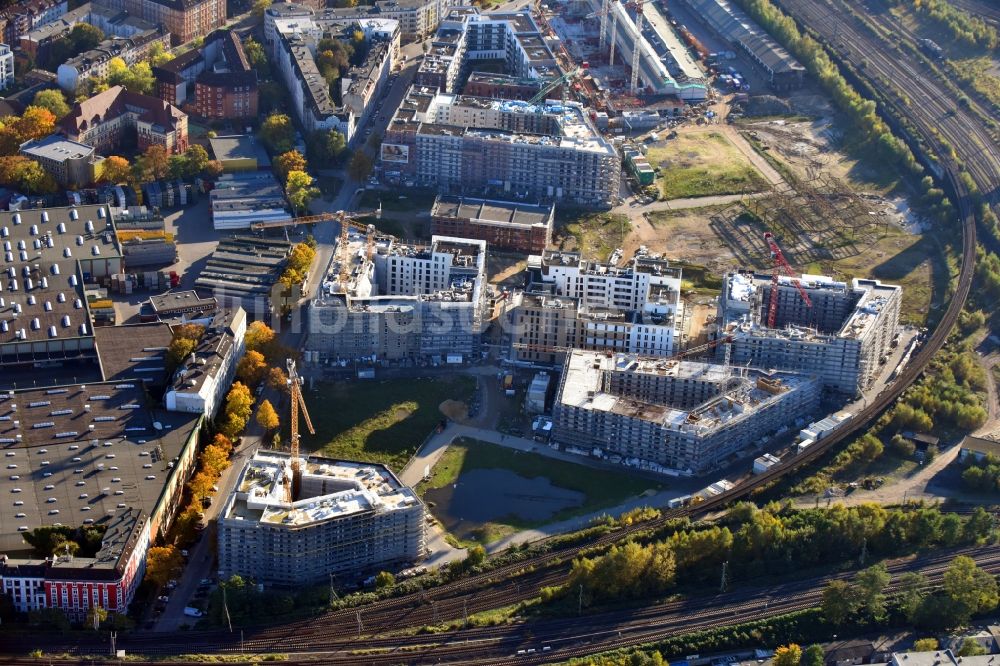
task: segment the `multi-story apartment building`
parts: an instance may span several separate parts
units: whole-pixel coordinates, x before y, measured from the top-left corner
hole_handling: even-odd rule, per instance
[[[781,277],[775,293],[770,274],[734,273],[726,276],[719,306],[720,336],[731,337],[730,351],[732,363],[803,371],[816,374],[827,389],[852,396],[868,387],[876,379],[897,332],[901,300],[901,288],[874,280],[854,279],[850,285],[824,276],[802,275],[799,283],[809,296],[812,306],[807,305],[790,279]],[[777,298],[774,328],[767,326],[772,297]]]
[[[245,350],[244,338],[247,326],[247,315],[241,306],[216,313],[210,320],[205,321],[205,334],[192,354],[176,371],[173,382],[164,395],[164,401],[168,410],[202,414],[209,419],[214,418],[235,375],[237,365]]]
[[[169,34],[174,45],[184,44],[198,38],[203,38],[213,31],[224,26],[226,19],[226,0],[100,0],[105,4],[114,8],[124,10],[154,25],[162,25]]]
[[[550,201],[564,201],[599,207],[613,205],[618,199],[621,160],[616,150],[594,127],[585,108],[574,102],[562,103],[549,100],[535,106],[521,101],[507,101],[440,93],[428,88],[412,86],[386,129],[379,161],[388,181],[409,181],[447,193],[459,194],[465,192]]]
[[[350,360],[369,359],[397,360],[419,358],[450,358],[455,362],[464,362],[478,354],[481,333],[484,327],[487,277],[486,270],[486,243],[479,240],[434,236],[430,246],[420,248],[395,244],[392,238],[381,239],[371,261],[365,257],[364,239],[353,240],[350,249],[349,283],[340,283],[341,266],[336,256],[331,263],[319,292],[309,311],[309,335],[307,347],[319,353],[322,359]]]
[[[6,417],[0,429],[8,472],[0,482],[4,496],[17,498],[0,530],[0,559],[0,591],[5,592],[20,612],[49,608],[62,609],[71,620],[81,621],[95,605],[116,614],[125,612],[144,573],[148,547],[164,536],[181,505],[185,483],[195,463],[201,417],[151,409],[142,382],[117,380],[0,393],[0,413]],[[50,556],[22,559],[9,555],[29,550],[22,536],[30,530],[59,524],[106,525],[100,548],[93,556]]]
[[[157,89],[157,96],[169,103],[182,108],[187,108],[199,116],[209,119],[236,119],[253,118],[257,117],[258,95],[257,74],[247,59],[242,43],[235,32],[219,30],[210,34],[201,47],[191,50],[164,64],[153,68]]]
[[[232,493],[226,500],[219,517],[218,551],[220,576],[239,574],[263,583],[289,586],[328,580],[332,574],[342,581],[357,580],[364,575],[413,563],[425,555],[425,508],[413,490],[405,486],[383,465],[311,457],[300,461],[301,478],[299,494],[292,498],[288,481],[294,473],[288,453],[260,452],[250,459]]]
[[[513,360],[555,364],[561,363],[568,348],[577,348],[632,353],[650,356],[667,356],[675,351],[681,312],[680,290],[682,271],[665,260],[637,257],[626,268],[583,260],[578,252],[547,252],[542,255],[529,257],[527,293],[514,293],[505,305],[509,357]]]
[[[528,254],[542,254],[551,241],[555,209],[553,205],[539,205],[465,197],[437,196],[431,210],[431,234],[485,240],[491,249]]]
[[[50,49],[52,45],[68,35],[75,25],[83,23],[98,28],[108,37],[128,38],[147,31],[153,30],[157,27],[132,15],[127,12],[88,2],[21,36],[19,43],[21,50],[33,56],[39,64],[49,62]]]
[[[10,47],[5,44],[0,44],[0,90],[10,87],[14,82],[14,56]]]
[[[458,92],[458,83],[476,73],[476,60],[503,61],[509,80],[545,82],[561,75],[561,70],[554,54],[545,41],[541,31],[528,12],[500,12],[481,14],[476,7],[456,7],[449,10],[436,32],[414,79],[416,84],[437,89],[442,92]],[[533,93],[525,97],[502,95],[498,96],[507,99],[531,99]]]
[[[151,145],[161,145],[170,153],[181,153],[188,147],[188,122],[187,115],[172,105],[157,98],[127,91],[123,86],[115,86],[75,105],[70,113],[60,123],[63,133],[72,140],[92,146],[100,153],[109,154],[115,151],[121,142],[133,136],[138,147],[141,151]]]
[[[388,21],[380,21],[366,26],[359,24],[350,25],[339,19],[320,22],[300,15],[297,7],[293,17],[268,16],[268,21],[273,30],[270,34],[271,61],[277,68],[291,95],[293,108],[306,132],[335,129],[343,133],[349,142],[354,138],[357,128],[371,111],[373,101],[378,97],[387,80],[398,54],[399,27]],[[365,61],[349,70],[340,80],[342,104],[335,103],[331,95],[329,84],[320,72],[315,60],[319,41],[322,36],[332,34],[346,37],[345,33],[353,33],[355,27],[361,29],[369,43]]]
[[[721,463],[724,459],[816,409],[822,392],[817,377],[781,371],[736,370],[717,365],[575,350],[567,355],[553,410],[553,440],[581,447],[596,447],[646,467],[651,463],[666,469],[692,473],[703,472]]]
[[[156,44],[169,48],[169,34],[161,28],[157,28],[139,33],[127,38],[112,38],[101,42],[98,46],[75,57],[60,65],[57,70],[58,86],[68,93],[75,94],[82,81],[91,78],[102,78],[108,75],[110,63],[114,58],[120,58],[126,65],[131,66],[147,58],[152,47]]]
[[[63,187],[69,189],[78,189],[91,184],[94,180],[94,169],[95,151],[92,146],[73,141],[57,135],[52,135],[41,139],[28,141],[20,146],[20,153],[35,161]]]
[[[3,32],[3,42],[10,45],[19,43],[20,36],[50,22],[54,21],[67,12],[69,3],[65,0],[22,0],[5,8],[0,14],[0,26]]]

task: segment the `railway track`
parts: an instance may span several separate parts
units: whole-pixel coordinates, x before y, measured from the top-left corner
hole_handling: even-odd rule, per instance
[[[573,618],[564,618],[422,636],[326,640],[317,632],[313,637],[299,637],[293,642],[277,642],[252,639],[241,640],[231,635],[225,641],[194,632],[173,644],[167,643],[145,651],[149,656],[205,652],[225,652],[249,654],[281,653],[290,654],[292,663],[297,663],[297,656],[309,652],[311,662],[338,664],[459,663],[499,664],[511,663],[511,656],[518,658],[518,663],[538,663],[556,658],[561,660],[602,650],[634,646],[700,630],[771,617],[820,605],[823,587],[831,580],[848,578],[850,574],[838,574],[766,588],[753,588],[648,607]],[[961,554],[973,556],[981,567],[990,572],[1000,572],[1000,553],[990,546],[941,552],[918,558],[903,558],[888,562],[887,567],[896,579],[901,573],[920,570],[932,584],[938,582],[954,556]],[[94,655],[103,643],[78,641],[50,647],[53,652],[62,651]],[[133,653],[143,648],[128,641],[119,641],[118,647]]]

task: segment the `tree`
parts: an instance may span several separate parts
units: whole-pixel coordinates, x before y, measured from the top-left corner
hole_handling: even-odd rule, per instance
[[[987,650],[977,641],[972,637],[964,639],[957,653],[961,657],[978,656],[987,654]]]
[[[137,92],[142,94],[151,95],[155,88],[155,81],[149,62],[138,62],[130,67],[119,57],[114,57],[109,63],[107,81],[110,86],[120,85],[133,92]]]
[[[231,454],[234,448],[232,441],[222,433],[217,433],[214,438],[211,445],[216,447],[225,452],[228,457]]]
[[[912,652],[921,652],[936,651],[939,646],[937,639],[933,638],[924,638],[920,639],[917,639],[914,643]]]
[[[315,257],[315,251],[308,243],[302,242],[295,245],[290,252],[288,258],[288,266],[297,271],[304,273],[308,271]]]
[[[781,646],[776,649],[773,661],[773,666],[799,666],[802,655],[802,650],[800,646],[794,643],[791,643],[786,646]]]
[[[158,66],[166,63],[172,60],[173,56],[168,52],[166,50],[162,43],[156,42],[149,48],[147,60],[151,66]]]
[[[188,484],[188,488],[194,500],[199,503],[203,498],[211,496],[214,491],[212,489],[218,477],[207,470],[201,470],[191,478]]]
[[[266,433],[276,430],[280,424],[278,415],[269,401],[265,399],[258,409],[256,417],[257,422]]]
[[[183,564],[183,559],[179,550],[172,545],[153,547],[148,550],[146,560],[146,578],[158,586],[164,586],[180,570]]]
[[[217,178],[223,174],[224,168],[221,162],[217,160],[210,160],[205,168],[204,173],[207,178]]]
[[[170,157],[165,147],[161,145],[156,144],[148,146],[143,154],[136,159],[133,168],[133,177],[139,183],[147,183],[167,178],[170,172]]]
[[[192,145],[185,150],[184,157],[186,164],[186,169],[185,176],[192,177],[199,175],[205,172],[211,160],[209,155],[205,148],[199,145]]]
[[[91,607],[88,611],[85,622],[86,626],[92,627],[95,631],[99,629],[101,623],[102,623],[107,619],[108,613],[104,608],[98,605]]]
[[[173,338],[167,350],[167,359],[168,367],[175,368],[181,364],[196,348],[198,343],[203,336],[205,331],[204,327],[196,324],[184,324],[173,328]]]
[[[259,19],[263,17],[265,12],[271,4],[271,0],[255,0],[252,5],[251,12],[252,16]]]
[[[320,194],[319,190],[312,185],[314,179],[310,175],[303,171],[291,171],[287,174],[286,189],[286,195],[294,210],[300,212],[305,210],[311,200]]]
[[[28,193],[43,194],[54,192],[57,188],[55,181],[40,165],[29,158],[22,156],[0,157],[0,183]]]
[[[129,178],[131,174],[131,167],[126,158],[112,155],[105,159],[101,164],[102,168],[100,181],[115,184],[126,182]]]
[[[251,323],[247,328],[244,338],[244,343],[247,350],[258,351],[266,355],[266,351],[272,344],[275,340],[275,332],[262,321],[257,320]]]
[[[305,172],[307,168],[307,163],[305,157],[300,154],[297,150],[292,150],[281,154],[275,159],[274,168],[280,182],[285,183],[290,172],[295,171]]]
[[[268,387],[276,391],[283,393],[287,393],[289,389],[288,384],[288,377],[284,371],[277,367],[273,367],[268,370],[267,383]]]
[[[908,622],[915,623],[919,611],[925,596],[925,590],[928,584],[926,577],[916,572],[909,572],[901,575],[897,597],[899,608]]]
[[[203,468],[215,475],[219,475],[224,470],[229,467],[229,457],[227,452],[223,449],[210,444],[204,450],[201,455],[201,463]]]
[[[74,55],[93,48],[97,46],[105,38],[105,34],[101,29],[86,23],[76,23],[70,31],[68,38]]]
[[[57,121],[67,115],[71,110],[61,90],[57,89],[47,89],[39,91],[35,94],[32,104],[37,107],[46,109],[52,113]]]
[[[485,548],[481,545],[476,545],[469,548],[464,562],[467,568],[470,568],[478,566],[484,562],[486,558],[486,553]]]
[[[891,578],[884,563],[879,563],[860,572],[855,576],[856,587],[861,608],[865,609],[874,621],[880,622],[887,617],[886,600],[884,592]]]
[[[374,165],[372,159],[363,151],[357,149],[352,156],[347,168],[348,176],[355,181],[362,181],[369,176],[373,169]]]
[[[825,653],[821,645],[815,644],[814,643],[803,651],[799,664],[802,666],[824,666],[825,662]]]
[[[842,625],[858,609],[858,601],[856,592],[848,582],[840,580],[834,580],[829,582],[822,595],[822,611],[827,620],[833,625]]]
[[[395,584],[395,577],[391,572],[385,571],[380,571],[375,577],[375,581],[374,581],[376,589],[383,589],[391,586]]]
[[[261,139],[268,148],[272,154],[281,154],[293,149],[295,132],[291,119],[288,115],[276,112],[267,116],[261,126],[259,133]]]
[[[255,386],[262,381],[267,371],[267,365],[263,354],[253,350],[246,352],[237,364],[236,375],[240,380],[249,386]]]
[[[943,590],[945,597],[954,607],[954,620],[956,624],[965,624],[970,620],[972,615],[993,610],[998,605],[998,591],[996,579],[990,574],[977,567],[974,560],[966,556],[959,556],[954,559],[943,577]]]
[[[221,418],[220,431],[228,437],[232,439],[244,430],[252,412],[253,399],[248,387],[241,382],[237,381],[232,386],[226,398],[225,408]]]

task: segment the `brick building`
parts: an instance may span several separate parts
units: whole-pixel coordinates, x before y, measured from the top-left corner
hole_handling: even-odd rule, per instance
[[[125,10],[138,17],[153,24],[162,24],[171,35],[172,43],[176,45],[183,44],[200,37],[205,37],[214,30],[224,26],[226,18],[226,7],[225,0],[102,0],[110,7]]]
[[[542,254],[551,240],[554,215],[554,205],[536,205],[505,201],[497,201],[455,196],[438,196],[431,209],[432,234],[485,240],[490,248],[530,254]]]
[[[71,139],[94,147],[98,153],[109,154],[117,150],[119,145],[134,138],[136,146],[142,151],[150,145],[163,145],[169,153],[181,153],[188,147],[188,122],[186,114],[174,106],[157,98],[131,92],[120,86],[116,86],[76,104],[71,112],[60,122],[63,133]]]

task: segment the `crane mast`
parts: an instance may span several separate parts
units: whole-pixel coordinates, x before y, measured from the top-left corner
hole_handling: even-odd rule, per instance
[[[772,276],[772,288],[769,302],[767,324],[769,328],[774,328],[776,323],[778,292],[778,268],[782,269],[792,282],[799,292],[808,308],[812,308],[811,300],[784,256],[774,237],[773,233],[767,231],[763,236],[770,250],[775,266]]]
[[[639,71],[641,59],[640,53],[642,38],[643,22],[644,18],[643,13],[643,0],[636,0],[635,6],[636,18],[635,22],[637,34],[633,47],[631,63],[631,76],[630,89],[633,94],[638,94],[639,90]]]
[[[305,423],[310,434],[316,434],[301,392],[302,379],[297,372],[295,361],[289,357],[286,361],[290,399],[290,428],[291,468],[292,474],[290,487],[287,487],[288,501],[292,502],[298,497],[301,485],[300,438],[298,417],[301,410]]]

